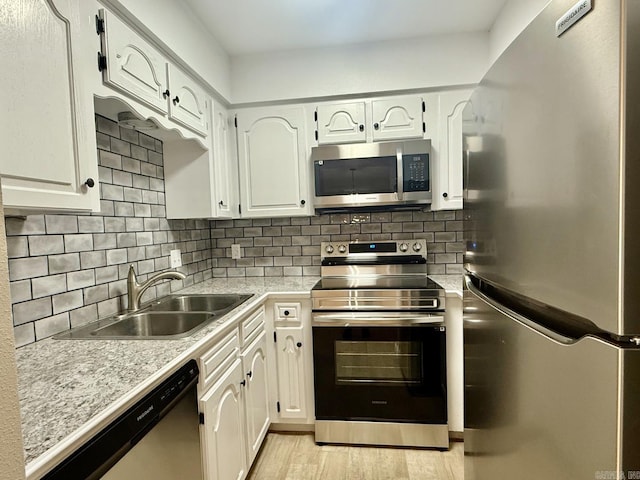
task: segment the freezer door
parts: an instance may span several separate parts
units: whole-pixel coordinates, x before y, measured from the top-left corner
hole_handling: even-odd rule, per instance
[[[572,344],[569,339],[554,335],[555,340],[527,326],[512,316],[501,312],[466,288],[464,292],[465,418],[465,480],[491,480],[511,478],[522,480],[554,479],[561,480],[612,478],[619,467],[632,467],[631,463],[624,465],[620,463],[618,425],[621,350],[589,336]],[[628,400],[639,404],[637,396]],[[630,442],[629,452],[634,451]]]
[[[494,64],[473,94],[464,116],[466,256],[467,268],[478,275],[523,295],[591,320],[604,330],[620,334],[640,334],[640,314],[629,317],[630,325],[623,324],[618,307],[621,274],[620,251],[622,176],[620,107],[621,83],[621,1],[596,1],[592,10],[559,38],[555,33],[555,22],[575,4],[576,0],[555,0],[531,23]],[[638,233],[635,229],[630,245],[637,244]],[[637,191],[638,178],[628,189]],[[639,258],[636,247],[629,253]]]

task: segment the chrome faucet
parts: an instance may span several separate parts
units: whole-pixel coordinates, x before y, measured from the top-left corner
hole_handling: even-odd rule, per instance
[[[128,311],[137,311],[140,307],[140,299],[143,293],[151,286],[160,280],[167,279],[180,279],[184,280],[186,276],[180,272],[176,271],[167,271],[156,274],[143,283],[139,284],[132,264],[129,267],[127,282],[128,304]]]

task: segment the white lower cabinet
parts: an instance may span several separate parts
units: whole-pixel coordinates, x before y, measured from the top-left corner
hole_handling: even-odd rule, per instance
[[[247,436],[247,454],[248,466],[253,462],[267,433],[270,424],[269,405],[269,399],[267,381],[266,344],[266,334],[263,332],[242,354],[242,364],[246,382],[245,397],[245,405]]]
[[[310,320],[310,304],[308,300],[291,302],[278,300],[273,303],[271,308],[274,334],[274,353],[271,370],[276,375],[272,375],[272,384],[277,386],[272,395],[272,405],[275,405],[275,410],[272,414],[274,423],[309,425],[314,423],[313,390],[312,342]]]
[[[204,422],[201,426],[201,435],[205,476],[206,480],[240,480],[246,477],[247,471],[247,463],[245,453],[246,435],[244,429],[244,391],[242,383],[244,376],[241,362],[238,358],[222,377],[200,398],[200,411],[204,416]]]
[[[305,365],[304,356],[303,327],[299,325],[290,327],[282,326],[276,328],[276,340],[278,383],[279,383],[278,394],[279,413],[281,419],[303,419],[307,417],[307,401],[305,391]]]
[[[205,480],[241,480],[245,478],[259,450],[271,424],[269,404],[266,335],[264,328],[265,309],[260,307],[238,323],[238,327],[225,336],[200,358],[199,408],[200,412],[202,453]]]

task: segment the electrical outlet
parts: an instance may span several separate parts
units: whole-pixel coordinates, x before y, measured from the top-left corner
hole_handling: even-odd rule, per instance
[[[241,252],[241,248],[239,244],[232,244],[231,247],[231,253],[232,259],[239,259],[242,257]]]
[[[181,251],[178,249],[173,249],[175,250],[170,250],[170,264],[171,268],[176,268],[182,266],[181,255]]]

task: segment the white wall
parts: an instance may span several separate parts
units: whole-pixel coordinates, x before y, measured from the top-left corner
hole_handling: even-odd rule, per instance
[[[489,67],[508,46],[551,0],[508,0],[491,28],[489,36]]]
[[[309,49],[232,57],[231,66],[232,99],[234,104],[273,101],[412,89],[436,88],[446,86],[477,84],[486,71],[489,52],[488,33],[472,33],[460,35],[433,36],[415,39],[336,47]]]
[[[8,267],[4,217],[1,197],[0,200],[0,377],[2,381],[2,392],[0,396],[0,412],[2,412],[2,419],[0,423],[0,480],[19,480],[24,478],[24,455],[20,412],[18,399],[17,378],[14,337],[11,313],[11,305],[8,278]]]
[[[180,1],[170,0],[106,0],[106,3],[120,4],[156,35],[175,53],[213,87],[223,100],[230,101],[231,90],[230,69],[230,60],[228,55],[213,36],[206,30],[197,16]]]

